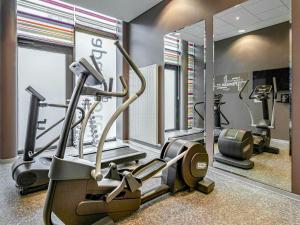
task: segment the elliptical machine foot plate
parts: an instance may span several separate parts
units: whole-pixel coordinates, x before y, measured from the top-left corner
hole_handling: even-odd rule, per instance
[[[228,157],[225,156],[220,153],[218,153],[214,155],[214,159],[218,162],[222,163],[239,168],[249,170],[247,169],[252,169],[254,166],[254,162],[250,160],[239,160]]]

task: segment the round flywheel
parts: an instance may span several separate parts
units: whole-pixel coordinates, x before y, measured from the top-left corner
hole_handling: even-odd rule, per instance
[[[187,147],[186,153],[182,160],[181,169],[181,174],[183,179],[187,186],[191,187],[195,187],[198,183],[200,181],[204,178],[207,172],[208,168],[208,161],[209,163],[208,155],[204,146],[201,144],[193,142],[189,142],[186,147]]]

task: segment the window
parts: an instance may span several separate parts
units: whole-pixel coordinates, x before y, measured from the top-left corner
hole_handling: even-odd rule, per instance
[[[115,40],[101,36],[96,33],[91,33],[83,31],[76,31],[75,38],[75,49],[76,61],[83,57],[90,60],[90,55],[94,55],[99,66],[102,72],[105,77],[108,83],[110,77],[114,80],[113,86],[113,90],[116,90],[116,82],[118,82],[116,75],[116,47],[114,44]],[[109,119],[113,113],[116,109],[116,98],[112,98],[105,102],[101,102],[95,110],[93,115],[91,116],[91,120],[86,130],[84,143],[96,144],[103,130]],[[94,101],[94,97],[82,96],[79,104],[83,103],[86,107]],[[110,130],[107,137],[108,141],[110,138],[111,140],[116,138],[116,124],[114,124]]]
[[[164,98],[165,104],[165,131],[168,131],[177,130],[179,126],[178,123],[179,108],[178,103],[179,99],[178,92],[178,67],[176,66],[166,66],[164,73],[164,92],[165,100]]]

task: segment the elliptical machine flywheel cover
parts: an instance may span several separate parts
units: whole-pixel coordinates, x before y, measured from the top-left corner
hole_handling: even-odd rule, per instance
[[[208,168],[209,160],[209,158],[205,148],[203,145],[195,142],[187,142],[185,147],[187,148],[186,151],[187,151],[185,155],[182,160],[181,167],[181,175],[183,179],[187,186],[191,187],[195,187],[197,186],[199,181],[200,181],[206,176]]]

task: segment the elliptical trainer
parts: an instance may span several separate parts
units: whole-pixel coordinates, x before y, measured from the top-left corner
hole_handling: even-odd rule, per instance
[[[221,132],[223,129],[223,125],[229,125],[230,123],[226,116],[224,114],[221,110],[221,106],[227,103],[223,101],[222,102],[223,95],[221,94],[215,94],[214,97],[214,134],[214,141],[217,142]],[[225,121],[226,122],[222,122],[222,117]]]
[[[122,172],[118,171],[116,165],[112,164],[109,171],[105,177],[101,172],[101,161],[104,141],[110,128],[120,114],[144,92],[145,88],[145,80],[143,75],[118,42],[115,43],[117,47],[141,81],[141,85],[140,89],[126,100],[114,113],[105,127],[99,142],[96,160],[96,166],[88,161],[78,158],[65,157],[66,142],[71,124],[71,118],[73,117],[80,95],[85,84],[88,85],[91,78],[98,83],[101,75],[84,59],[72,64],[70,68],[78,77],[78,81],[73,93],[64,124],[56,155],[54,156],[52,165],[49,173],[50,181],[44,209],[44,223],[47,225],[53,225],[51,215],[54,214],[65,224],[79,225],[94,224],[100,225],[107,224],[112,224],[116,221],[129,215],[138,209],[140,205],[169,191],[173,193],[186,189],[196,189],[208,193],[214,188],[214,182],[203,179],[207,172],[208,166],[208,155],[203,145],[193,142],[175,139],[167,143],[162,150],[161,157],[153,160],[136,168],[135,170]],[[140,188],[144,182],[162,172],[163,172],[162,180],[163,184],[144,195],[141,194]]]
[[[221,94],[215,94],[214,97],[214,142],[217,142],[220,134],[223,129],[223,125],[229,125],[230,123],[228,119],[224,114],[221,109],[221,106],[227,103],[223,101],[222,102],[223,95]],[[204,102],[202,101],[194,104],[194,110],[196,113],[200,118],[200,119],[204,121],[204,117],[201,114],[197,108],[197,106],[204,104]],[[225,119],[225,122],[222,122],[222,117],[224,121]]]

